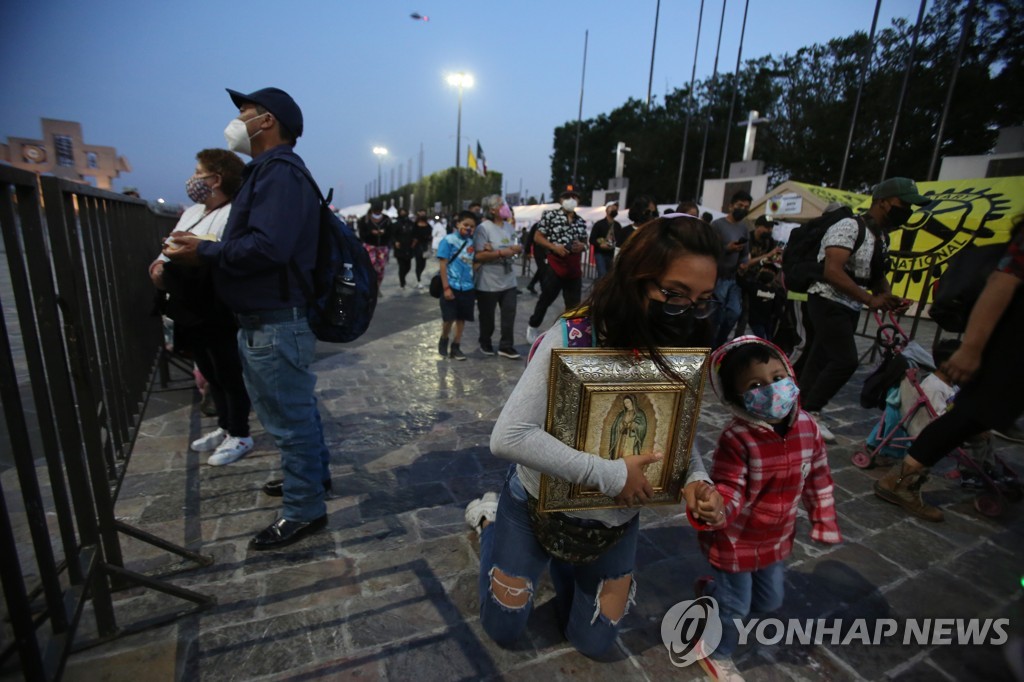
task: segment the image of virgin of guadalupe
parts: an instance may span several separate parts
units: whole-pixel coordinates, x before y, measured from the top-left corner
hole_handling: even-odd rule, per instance
[[[638,407],[634,394],[623,395],[622,403],[623,407],[612,423],[611,431],[609,459],[617,459],[640,454],[648,429],[648,418],[644,411]]]

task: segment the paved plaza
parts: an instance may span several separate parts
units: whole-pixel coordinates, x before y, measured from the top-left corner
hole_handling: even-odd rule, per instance
[[[217,605],[200,614],[82,651],[69,659],[67,680],[442,680],[690,680],[703,678],[698,666],[675,668],[660,637],[662,617],[673,604],[692,597],[692,584],[708,567],[679,507],[644,510],[637,562],[637,598],[609,660],[597,662],[576,654],[556,628],[550,582],[540,584],[528,635],[513,651],[494,646],[481,629],[478,616],[478,540],[462,521],[465,504],[487,490],[497,490],[508,464],[491,456],[487,443],[496,417],[522,371],[524,362],[483,356],[476,349],[477,324],[468,325],[463,346],[469,361],[440,360],[435,349],[440,326],[437,302],[424,292],[400,291],[391,268],[374,324],[365,338],[347,346],[320,346],[316,366],[321,411],[332,459],[334,493],[328,501],[329,529],[279,552],[249,552],[248,539],[275,518],[280,501],[260,493],[262,484],[279,476],[277,451],[254,417],[256,452],[229,467],[209,467],[187,444],[215,422],[200,415],[190,378],[179,372],[170,386],[152,395],[116,509],[119,519],[216,559],[210,567],[192,568],[165,553],[127,538],[124,543],[127,566],[216,597]],[[844,544],[829,547],[811,544],[805,516],[799,521],[796,548],[790,560],[782,617],[868,619],[1008,617],[1020,629],[1024,505],[1011,505],[998,520],[980,516],[958,484],[937,474],[927,485],[928,498],[944,505],[946,523],[919,522],[873,496],[871,485],[882,474],[853,468],[850,458],[879,415],[859,407],[856,397],[868,368],[863,368],[826,411],[840,442],[829,449]],[[749,680],[1002,680],[1011,677],[1001,648],[989,646],[783,645],[742,647],[736,661]],[[131,589],[115,596],[119,623],[137,623],[180,602],[149,590]],[[702,411],[698,446],[707,456],[727,416],[708,389]],[[997,441],[1000,454],[1024,471],[1024,447]],[[536,297],[521,295],[516,329],[521,338]],[[83,618],[81,640],[92,637],[89,611]],[[3,679],[18,677],[9,666]]]

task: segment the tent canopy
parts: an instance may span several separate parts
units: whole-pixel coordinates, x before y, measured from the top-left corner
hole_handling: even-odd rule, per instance
[[[867,195],[793,181],[787,181],[772,190],[763,197],[752,203],[748,219],[752,221],[763,215],[768,215],[780,221],[802,223],[821,215],[828,204],[835,201],[847,206],[856,207],[868,199]]]

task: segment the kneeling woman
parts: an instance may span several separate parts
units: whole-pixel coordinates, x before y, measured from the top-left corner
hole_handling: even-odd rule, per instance
[[[492,492],[468,505],[466,522],[481,530],[480,604],[482,625],[492,639],[503,645],[513,643],[525,630],[539,576],[548,563],[556,591],[557,613],[565,636],[583,655],[600,656],[612,645],[636,589],[632,578],[639,527],[639,509],[623,508],[562,514],[536,514],[541,473],[597,489],[625,506],[647,501],[653,491],[642,470],[662,455],[649,452],[623,459],[607,460],[568,447],[544,431],[551,350],[567,346],[567,319],[562,319],[537,342],[533,357],[495,424],[490,443],[494,455],[513,461],[500,498]],[[597,346],[631,348],[648,354],[670,382],[678,379],[658,349],[701,344],[696,323],[711,314],[720,244],[713,230],[703,221],[675,214],[650,222],[625,243],[609,275],[597,281],[583,307],[564,316],[591,328]],[[722,500],[709,484],[699,453],[693,453],[684,493],[692,514],[709,521],[719,516]]]

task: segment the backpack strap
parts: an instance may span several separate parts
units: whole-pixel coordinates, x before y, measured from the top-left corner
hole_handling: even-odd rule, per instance
[[[288,270],[292,272],[298,282],[303,294],[307,301],[312,301],[315,297],[315,293],[311,284],[306,280],[293,257],[289,260],[288,269],[282,268],[280,272],[280,288],[282,301],[288,301],[289,295]],[[333,187],[329,190],[328,195],[325,197],[307,168],[286,157],[274,157],[260,166],[276,162],[285,163],[300,171],[306,178],[314,189],[322,208],[328,207],[333,195]]]
[[[595,345],[591,321],[589,317],[585,316],[564,319],[562,321],[563,340],[566,346],[571,348],[580,347],[594,347]]]

